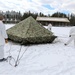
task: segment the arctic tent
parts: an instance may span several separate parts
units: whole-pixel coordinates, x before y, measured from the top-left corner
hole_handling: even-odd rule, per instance
[[[7,30],[8,37],[9,39],[14,41],[25,45],[26,44],[33,44],[46,43],[52,43],[56,37],[57,36],[52,35],[54,34],[48,30],[38,23],[34,18],[30,16],[31,17],[29,17],[18,23],[14,26],[12,27]]]

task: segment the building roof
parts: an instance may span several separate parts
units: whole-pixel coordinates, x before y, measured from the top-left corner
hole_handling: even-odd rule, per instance
[[[45,21],[58,22],[70,22],[67,18],[63,18],[55,17],[37,17],[36,20],[39,21]]]

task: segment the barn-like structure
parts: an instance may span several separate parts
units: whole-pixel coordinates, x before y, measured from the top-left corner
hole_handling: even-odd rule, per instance
[[[68,26],[70,22],[67,18],[54,17],[38,17],[37,16],[36,21],[42,24],[43,25],[48,25],[50,23],[54,26]]]

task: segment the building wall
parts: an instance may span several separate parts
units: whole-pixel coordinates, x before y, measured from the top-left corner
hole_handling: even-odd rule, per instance
[[[41,24],[46,26],[50,23],[54,26],[69,26],[69,23],[65,22],[57,22],[45,21],[38,21],[40,24],[41,22]]]

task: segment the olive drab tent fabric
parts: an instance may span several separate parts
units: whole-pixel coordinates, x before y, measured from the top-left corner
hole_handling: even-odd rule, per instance
[[[51,42],[49,43],[53,42],[53,40],[57,37],[55,36],[54,36],[52,32],[49,31],[37,22],[34,18],[30,16],[31,17],[29,17],[22,21],[18,23],[14,26],[7,30],[8,37],[9,39],[22,44],[31,44],[44,43],[48,43]]]

